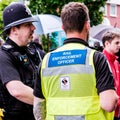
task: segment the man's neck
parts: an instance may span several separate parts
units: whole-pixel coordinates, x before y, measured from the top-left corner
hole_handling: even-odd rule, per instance
[[[114,53],[107,48],[104,48],[104,50],[108,52],[110,54],[115,55],[115,53]]]
[[[70,32],[72,33],[67,33],[66,36],[68,38],[78,38],[82,39],[86,41],[86,39],[87,39],[85,34],[77,32]]]

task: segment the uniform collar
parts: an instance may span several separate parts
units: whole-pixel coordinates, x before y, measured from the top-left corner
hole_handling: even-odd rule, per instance
[[[110,53],[104,49],[103,52],[109,61],[114,62],[117,58],[117,56]]]
[[[9,38],[7,38],[6,41],[5,45],[6,44],[12,45],[16,50],[17,50],[21,52],[22,52],[26,51],[27,47],[26,46],[22,47],[18,46],[14,41]]]
[[[68,38],[67,40],[66,38],[63,44],[74,43],[78,43],[82,44],[86,46],[89,46],[87,42],[85,40],[78,38]]]

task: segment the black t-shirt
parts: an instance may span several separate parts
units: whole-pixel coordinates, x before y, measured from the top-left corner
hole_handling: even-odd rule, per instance
[[[114,86],[114,82],[112,74],[110,71],[107,61],[105,57],[102,52],[100,52],[96,51],[94,54],[93,58],[94,62],[93,60],[94,64],[96,73],[95,77],[96,75],[96,87],[98,91],[98,94],[103,91],[110,89],[115,89]],[[37,97],[43,98],[41,87],[41,82],[39,81],[35,81],[34,91],[34,95]],[[87,43],[83,40],[76,38],[72,38],[70,39],[66,39],[64,43],[64,44],[73,43],[84,44],[84,45],[89,47]]]

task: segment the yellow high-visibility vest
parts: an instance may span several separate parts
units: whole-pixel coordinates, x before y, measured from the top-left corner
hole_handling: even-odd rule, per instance
[[[49,53],[44,57],[41,68],[41,81],[43,94],[45,97],[46,101],[46,105],[47,111],[46,120],[79,120],[113,120],[114,113],[113,112],[109,113],[109,112],[103,110],[100,106],[100,101],[99,97],[97,93],[96,84],[95,71],[93,61],[93,55],[95,51],[81,44],[74,43],[70,43],[61,47],[56,50]]]
[[[0,120],[2,120],[3,114],[3,109],[0,108]]]

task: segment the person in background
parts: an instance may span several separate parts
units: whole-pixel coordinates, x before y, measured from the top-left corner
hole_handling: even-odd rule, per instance
[[[29,47],[29,43],[32,41],[35,28],[35,26],[31,23],[36,21],[32,15],[30,9],[26,6],[23,4],[19,2],[14,2],[10,4],[3,10],[3,19],[4,27],[3,34],[6,39],[5,43],[1,46],[0,51],[0,108],[4,109],[3,116],[4,114],[3,120],[35,120],[33,113],[33,93],[34,81],[35,79],[39,79],[38,76],[38,64],[35,63],[38,63],[39,56],[37,52],[34,52],[30,51]]]
[[[40,39],[40,35],[38,34],[33,34],[33,40],[31,41],[38,43],[42,46],[44,46],[42,44],[42,40]],[[43,48],[42,47],[42,49],[43,49]]]
[[[117,58],[117,60],[119,63],[120,65],[120,48],[119,50],[116,54]]]
[[[114,80],[109,68],[107,61],[105,57],[101,52],[93,50],[94,49],[89,48],[88,42],[88,38],[90,27],[89,14],[88,9],[85,4],[78,2],[70,2],[64,6],[61,13],[61,17],[63,25],[63,28],[66,34],[67,39],[64,41],[64,45],[51,52],[47,53],[43,59],[41,67],[41,73],[40,80],[35,80],[34,91],[34,109],[33,107],[34,115],[36,120],[94,120],[113,120],[113,112],[116,108],[118,97],[115,90],[114,84]]]
[[[119,65],[120,66],[118,61],[117,60],[118,57],[116,55],[118,52],[120,48],[120,32],[118,31],[116,30],[118,29],[113,28],[115,29],[110,30],[103,34],[102,40],[104,48],[103,51],[103,53],[106,57],[110,66],[111,70],[113,74],[115,87],[116,87],[116,91],[119,97],[120,97],[120,69]],[[120,99],[119,99],[117,107],[115,111],[115,116],[114,120],[120,120]]]
[[[94,48],[98,51],[102,52],[103,48],[100,44],[100,42],[96,41],[94,43]]]

